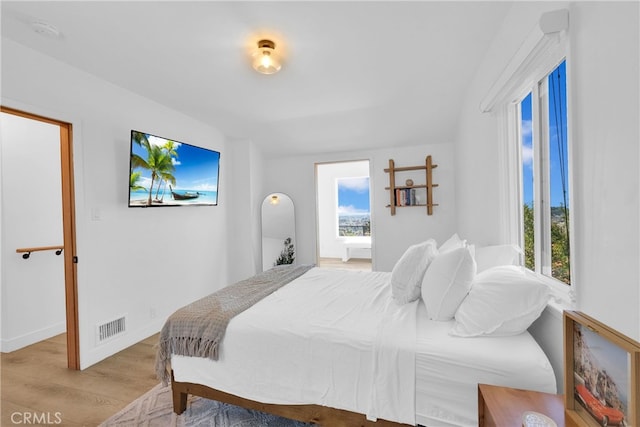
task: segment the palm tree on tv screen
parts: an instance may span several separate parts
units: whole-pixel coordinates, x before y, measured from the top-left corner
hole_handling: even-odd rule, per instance
[[[152,199],[153,187],[156,179],[169,174],[175,170],[171,157],[164,151],[162,147],[156,146],[155,145],[150,147],[148,154],[147,164],[147,168],[151,173],[151,182],[147,204],[152,205]]]
[[[147,164],[143,158],[136,154],[131,153],[130,172],[130,191],[142,190],[146,190],[146,188],[140,184],[140,181],[142,173],[139,171],[133,171],[137,168],[146,168]],[[138,145],[144,147],[148,152],[149,144],[146,135],[140,132],[133,132],[133,141]]]
[[[171,183],[174,187],[176,184],[176,178],[169,172],[159,174],[162,179],[158,183],[157,189],[156,191],[155,200],[160,200],[162,202],[166,188],[166,184]],[[162,147],[163,151],[172,159],[172,165],[173,163],[173,159],[177,159],[178,157],[177,147],[175,142],[171,140],[167,140]],[[162,197],[158,199],[160,191],[162,185]]]
[[[175,177],[171,174],[175,169],[172,158],[171,153],[177,154],[174,141],[169,141],[163,146],[151,145],[146,135],[140,132],[133,132],[133,141],[147,150],[147,160],[136,154],[131,154],[131,175],[135,174],[132,170],[138,167],[151,171],[151,181],[147,203],[149,207],[152,203],[153,188],[157,178],[164,179],[175,183]]]
[[[166,188],[166,184],[169,183],[174,186],[176,185],[176,178],[170,173],[163,173],[160,175],[162,179],[158,186],[156,193],[155,200],[162,202],[163,200]],[[159,194],[161,185],[161,183],[165,185],[162,185],[162,194],[159,200],[158,198]]]
[[[141,176],[141,172],[131,172],[130,177],[130,191],[142,190],[146,190],[147,189],[143,186],[139,184],[139,183]]]
[[[137,145],[145,148],[148,153],[151,145],[150,144],[145,134],[140,132],[134,131],[132,137],[132,139]],[[146,168],[147,164],[143,158],[136,154],[131,153],[131,173],[138,167]]]

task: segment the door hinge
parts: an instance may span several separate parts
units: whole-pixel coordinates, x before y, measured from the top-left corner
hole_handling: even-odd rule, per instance
[[[77,264],[78,262],[78,258],[77,256],[73,256],[72,260],[73,262],[73,263]]]

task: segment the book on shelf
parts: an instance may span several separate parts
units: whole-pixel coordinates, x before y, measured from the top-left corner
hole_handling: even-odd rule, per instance
[[[397,188],[395,191],[395,206],[412,206],[417,204],[416,197],[416,190],[413,188]]]

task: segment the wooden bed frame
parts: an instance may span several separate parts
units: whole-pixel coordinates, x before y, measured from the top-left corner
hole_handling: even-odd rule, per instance
[[[185,411],[187,406],[187,399],[189,394],[217,401],[267,413],[299,421],[330,427],[406,427],[410,425],[379,419],[375,422],[367,420],[365,415],[349,411],[311,404],[305,405],[289,405],[267,404],[239,397],[235,395],[216,390],[199,384],[175,381],[173,371],[171,371],[171,381],[174,412],[179,415]]]

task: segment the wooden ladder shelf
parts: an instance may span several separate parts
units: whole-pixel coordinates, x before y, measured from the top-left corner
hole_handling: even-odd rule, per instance
[[[432,170],[436,168],[438,164],[433,164],[431,155],[428,155],[425,160],[425,164],[419,166],[395,167],[394,159],[389,159],[389,167],[383,170],[389,174],[389,179],[390,185],[384,189],[389,190],[390,200],[389,204],[391,215],[395,215],[397,207],[405,207],[426,206],[428,216],[433,214],[433,207],[439,205],[433,203],[433,188],[438,186],[438,184],[433,184],[432,175]],[[396,185],[396,173],[401,172],[418,171],[425,170],[425,184]],[[426,203],[416,203],[415,200],[407,204],[401,204],[398,191],[419,189],[426,188]]]

